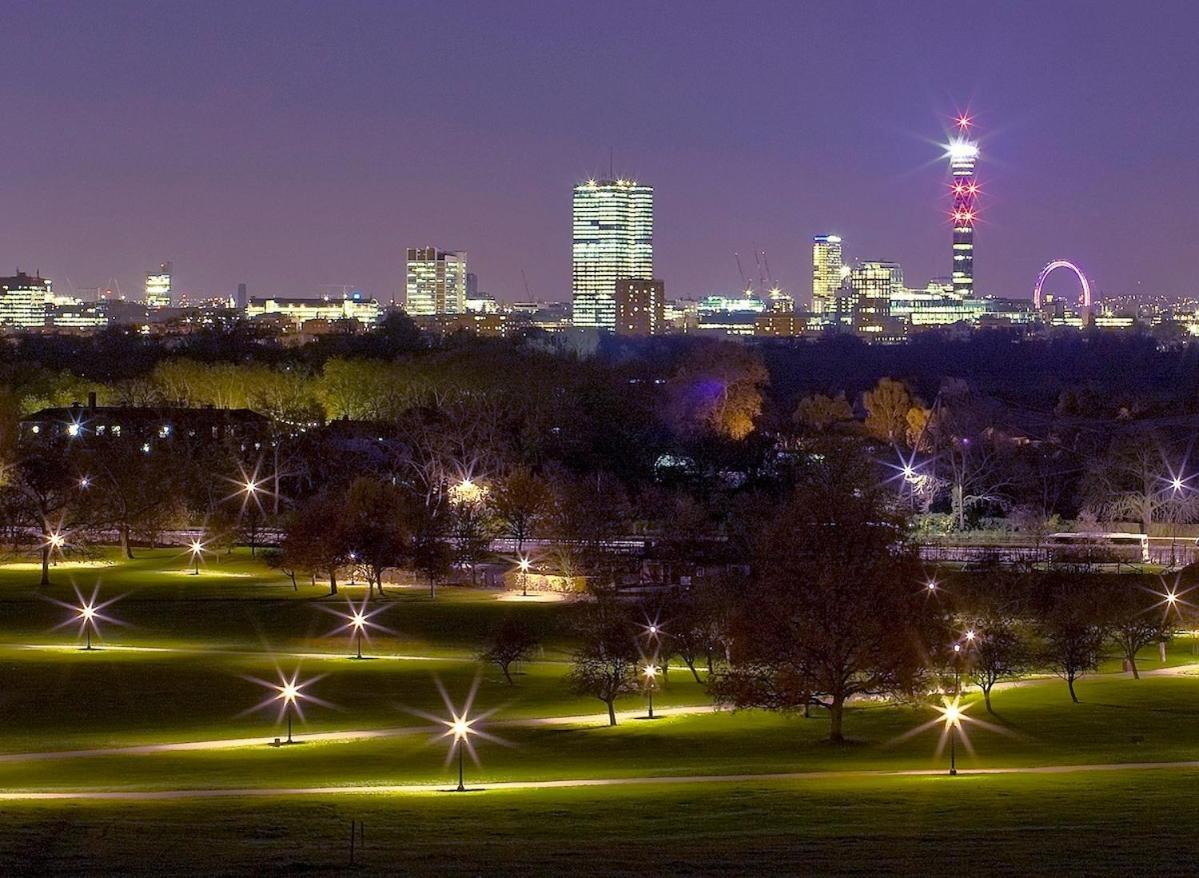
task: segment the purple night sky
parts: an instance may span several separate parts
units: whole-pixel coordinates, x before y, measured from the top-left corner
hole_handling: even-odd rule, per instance
[[[524,298],[522,267],[537,298],[569,298],[570,192],[574,182],[605,171],[612,146],[618,172],[656,186],[656,265],[671,297],[737,289],[736,249],[753,275],[753,249],[766,249],[775,279],[806,302],[810,287],[810,237],[825,230],[844,236],[847,257],[898,259],[911,286],[949,273],[946,173],[939,149],[954,110],[969,106],[982,137],[976,267],[979,292],[1028,297],[1040,266],[1057,257],[1078,261],[1101,292],[1197,293],[1199,54],[1193,46],[1199,15],[1192,3],[1063,2],[939,3],[495,2],[23,2],[8,0],[0,14],[5,46],[0,103],[7,124],[0,169],[0,268],[41,269],[62,291],[119,281],[125,292],[140,295],[142,273],[166,258],[175,262],[178,290],[225,294],[245,280],[254,294],[318,295],[330,285],[355,285],[386,301],[403,290],[405,246],[426,244],[465,249],[482,288],[504,299]]]

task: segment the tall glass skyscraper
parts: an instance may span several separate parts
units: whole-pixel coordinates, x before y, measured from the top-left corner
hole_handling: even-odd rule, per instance
[[[812,311],[817,315],[831,314],[836,311],[838,291],[844,278],[841,237],[833,235],[818,235],[813,238],[812,298]]]
[[[953,235],[952,242],[952,284],[955,295],[970,296],[974,291],[974,228],[977,216],[976,202],[979,189],[975,175],[975,168],[979,153],[978,144],[968,138],[968,129],[972,123],[968,116],[963,115],[957,119],[958,135],[949,142],[947,156],[950,161]]]
[[[575,186],[573,192],[572,229],[572,321],[575,326],[595,327],[613,330],[616,326],[616,281],[623,278],[648,280],[653,278],[653,187],[629,180],[620,179],[598,181],[592,180]]]

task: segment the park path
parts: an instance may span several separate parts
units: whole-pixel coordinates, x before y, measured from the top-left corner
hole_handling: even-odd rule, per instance
[[[0,791],[0,801],[83,800],[151,801],[226,798],[282,798],[322,796],[400,794],[425,794],[451,791],[446,784],[366,784],[360,785],[293,787],[206,788],[138,791],[107,789],[86,789],[59,791]],[[777,783],[849,779],[880,780],[900,778],[949,777],[945,769],[908,769],[904,770],[856,770],[710,775],[678,775],[498,782],[471,784],[470,792],[696,784]],[[1184,761],[1111,763],[968,769],[959,769],[957,776],[1037,775],[1162,770],[1199,770],[1199,760]]]
[[[253,737],[214,739],[207,740],[83,749],[0,754],[0,764],[6,764],[63,759],[160,754],[196,751],[209,751],[271,745],[272,738],[260,735]],[[440,723],[364,730],[350,730],[297,734],[297,738],[304,742],[336,742],[392,738],[445,732],[446,727]],[[523,718],[488,722],[488,728],[531,728],[561,726],[608,724],[608,714],[595,714]],[[655,707],[655,715],[663,717],[712,713],[720,710],[718,706],[709,704],[672,707]],[[629,721],[645,716],[642,710],[617,711],[618,720]]]

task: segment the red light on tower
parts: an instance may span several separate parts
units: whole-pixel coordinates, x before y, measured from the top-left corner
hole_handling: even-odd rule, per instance
[[[957,115],[956,123],[959,130],[963,132],[967,131],[973,123],[972,117],[965,113]]]

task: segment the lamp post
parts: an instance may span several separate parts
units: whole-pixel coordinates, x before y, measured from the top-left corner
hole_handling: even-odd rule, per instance
[[[204,548],[204,544],[199,538],[191,541],[189,548],[193,565],[192,575],[199,575],[199,567]]]
[[[956,737],[961,718],[961,712],[956,701],[944,707],[943,716],[949,736],[950,750],[950,761],[949,776],[956,776]]]
[[[653,702],[653,694],[656,684],[656,680],[659,670],[656,665],[651,662],[646,664],[642,672],[643,677],[645,681],[648,703],[648,719],[654,719]]]
[[[86,602],[79,607],[78,612],[78,617],[85,634],[85,645],[84,650],[89,651],[93,650],[92,641],[92,629],[96,624],[96,608],[92,602]]]
[[[518,566],[521,573],[522,589],[522,597],[527,597],[527,592],[528,572],[530,568],[530,563],[529,559],[525,557],[521,557],[518,562]]]
[[[465,792],[464,779],[464,749],[468,742],[469,736],[474,731],[471,727],[471,721],[464,716],[456,716],[448,724],[454,747],[457,751],[458,782],[455,792]]]
[[[287,744],[293,744],[293,714],[297,700],[300,696],[300,687],[293,676],[292,681],[287,681],[278,687],[279,693],[278,697],[282,702],[287,721]]]
[[[353,637],[356,644],[356,658],[360,660],[363,658],[362,647],[362,642],[364,631],[367,621],[366,617],[362,611],[354,611],[349,623],[353,632]]]

